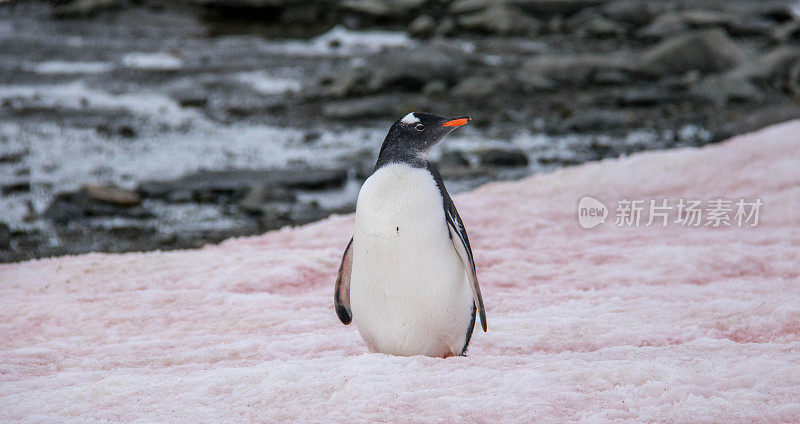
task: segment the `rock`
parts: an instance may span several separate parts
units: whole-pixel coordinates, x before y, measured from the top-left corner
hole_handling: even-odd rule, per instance
[[[768,34],[772,26],[771,22],[756,17],[729,12],[706,9],[692,9],[668,12],[658,16],[654,21],[637,32],[638,38],[646,38],[661,39],[693,29],[700,29],[717,27],[726,29],[731,35],[747,36]]]
[[[374,71],[367,84],[367,90],[371,92],[378,92],[392,89],[419,90],[428,82],[434,80],[440,80],[450,84],[455,83],[470,71],[466,55],[457,51],[451,51],[435,46],[430,46],[411,50],[398,50],[382,53],[372,64]]]
[[[447,17],[442,19],[440,23],[436,29],[435,34],[441,36],[447,36],[451,35],[455,32],[456,28],[456,24],[453,18]]]
[[[792,94],[795,99],[800,99],[800,60],[796,60],[791,66],[788,73],[786,83],[786,90]]]
[[[600,70],[602,71],[595,72],[592,78],[592,82],[598,85],[621,86],[631,84],[633,80],[632,76],[628,73],[616,70]]]
[[[468,77],[459,82],[452,90],[452,96],[473,100],[484,100],[495,96],[500,92],[509,89],[511,85],[511,81],[502,75],[493,75],[491,76],[474,76]]]
[[[141,219],[153,217],[152,213],[141,206],[125,206],[106,200],[113,200],[113,198],[103,198],[103,200],[96,199],[91,196],[87,187],[85,187],[75,192],[67,192],[57,194],[47,207],[44,213],[44,217],[60,224],[66,224],[70,222],[87,218],[107,216],[116,216]]]
[[[651,39],[660,40],[669,36],[683,32],[688,30],[688,26],[681,15],[677,13],[667,13],[657,17],[656,19],[647,25],[639,29],[635,34],[637,38],[644,39]]]
[[[52,10],[52,15],[57,18],[84,18],[93,16],[100,12],[122,8],[122,1],[118,0],[72,0],[56,7]]]
[[[12,233],[10,227],[4,222],[0,221],[0,248],[5,249],[9,247],[12,237]]]
[[[250,188],[245,197],[238,202],[238,206],[243,210],[249,213],[256,214],[264,213],[265,209],[269,203],[277,201],[284,202],[296,202],[296,197],[290,191],[283,187],[270,186],[266,184],[259,183]]]
[[[417,103],[413,101],[406,103],[403,99],[393,95],[379,95],[339,101],[329,102],[323,106],[323,115],[328,118],[340,120],[353,120],[378,117],[383,118],[390,116],[400,116],[405,112],[409,105]]]
[[[654,75],[678,74],[696,69],[704,73],[724,71],[733,67],[743,60],[744,54],[740,48],[720,28],[689,33],[670,38],[660,43],[646,52],[641,61],[640,68],[642,72]]]
[[[388,1],[370,0],[348,0],[340,2],[339,6],[340,8],[347,11],[363,14],[375,17],[387,17],[392,15],[393,11],[391,6]]]
[[[508,35],[535,35],[539,33],[543,25],[534,18],[526,16],[519,10],[513,7],[502,5],[495,5],[481,11],[461,16],[457,20],[458,26],[464,29],[472,31],[491,34]]]
[[[91,199],[110,204],[126,207],[138,206],[141,202],[141,197],[137,192],[116,186],[117,185],[86,185],[82,188]]]
[[[600,38],[617,37],[626,34],[627,30],[623,25],[619,23],[601,16],[596,16],[588,21],[577,30],[578,34],[583,37],[596,37]]]
[[[441,167],[452,168],[461,167],[465,167],[469,166],[469,162],[461,151],[447,150],[448,151],[443,151],[438,161],[436,161],[436,164]]]
[[[524,57],[531,57],[547,53],[550,49],[549,44],[539,40],[535,40],[518,37],[508,38],[488,37],[480,39],[474,41],[475,52],[499,56]]]
[[[527,93],[536,93],[553,91],[557,88],[558,84],[554,81],[546,77],[536,73],[526,72],[525,71],[517,73],[517,78],[523,91]]]
[[[615,105],[623,107],[637,106],[641,106],[645,107],[674,102],[676,98],[674,94],[668,91],[662,90],[656,87],[631,87],[618,90],[612,95],[612,100]]]
[[[3,196],[30,192],[31,186],[29,181],[18,181],[13,183],[3,184],[0,188],[0,192]]]
[[[417,9],[424,5],[426,0],[347,0],[339,3],[338,7],[344,10],[361,14],[376,18],[384,18],[406,14],[412,10]]]
[[[132,138],[136,136],[136,132],[134,128],[133,127],[129,125],[124,124],[119,126],[117,130],[119,135],[126,138]]]
[[[364,147],[356,151],[344,154],[334,159],[344,167],[347,167],[348,171],[354,174],[355,179],[364,180],[370,176],[373,172],[376,160],[377,152],[369,148]]]
[[[27,150],[17,150],[19,151],[4,152],[0,153],[0,164],[17,163],[21,161],[27,156],[28,152]]]
[[[296,3],[296,0],[188,0],[190,4],[192,4],[209,8],[240,8],[252,13],[252,9],[275,8],[283,8],[289,6],[293,3]]]
[[[522,67],[520,75],[528,75],[519,77],[524,80],[526,78],[533,79],[532,75],[539,77],[544,77],[560,83],[577,86],[582,86],[594,81],[594,76],[599,73],[612,71],[626,73],[634,70],[635,59],[622,54],[610,56],[586,54],[575,56],[539,56],[527,60]]]
[[[727,73],[725,74],[708,76],[698,83],[692,86],[689,92],[694,96],[711,102],[720,106],[724,106],[727,102],[732,100],[748,102],[761,101],[764,97],[763,93],[748,79],[738,75]]]
[[[721,11],[706,9],[691,9],[678,12],[679,16],[692,28],[697,28],[721,26],[733,21],[738,20],[738,18],[735,14]]]
[[[777,105],[775,106],[770,105],[757,109],[748,110],[747,114],[739,119],[729,121],[712,135],[712,142],[722,141],[731,137],[761,129],[767,126],[796,119],[800,119],[800,108],[788,108],[784,106]]]
[[[750,60],[745,61],[737,67],[729,72],[729,77],[743,81],[748,80],[756,82],[769,83],[775,82],[781,80],[787,73],[792,63],[797,60],[800,60],[800,48],[787,46],[779,46],[768,51]]]
[[[318,141],[319,141],[322,136],[323,135],[321,131],[311,130],[309,131],[305,131],[303,134],[302,139],[303,143],[310,144],[312,144]]]
[[[98,133],[109,137],[118,136],[126,138],[134,138],[137,134],[135,129],[129,124],[105,123],[97,126],[96,130]]]
[[[208,103],[208,94],[204,92],[190,89],[191,90],[181,90],[173,92],[172,96],[178,103],[182,107],[193,107],[200,108],[205,107]]]
[[[670,90],[686,90],[691,88],[695,84],[701,81],[703,75],[699,70],[694,70],[678,75],[670,75],[659,78],[658,82],[658,86]]]
[[[238,170],[212,171],[202,170],[174,180],[144,182],[138,186],[137,192],[146,198],[167,199],[174,193],[191,193],[193,199],[197,201],[208,201],[218,203],[223,203],[242,198],[254,187],[258,185],[263,185],[271,190],[284,189],[302,189],[313,190],[340,187],[345,183],[347,175],[345,170],[308,169],[310,170]]]
[[[784,2],[769,2],[765,4],[760,4],[760,2],[756,2],[752,11],[756,15],[776,22],[783,23],[797,19],[797,12],[795,8],[792,4]]]
[[[318,83],[319,91],[321,96],[342,98],[359,93],[359,90],[363,91],[362,87],[368,80],[369,76],[364,69],[357,68],[355,69],[348,69],[340,72],[335,76],[322,78]]]
[[[537,16],[568,15],[578,12],[588,7],[601,5],[609,0],[506,0],[508,4],[514,5],[527,12]]]
[[[482,165],[488,165],[506,167],[514,167],[527,166],[529,162],[528,158],[523,151],[517,149],[509,150],[494,148],[488,148],[475,151],[474,153],[478,158],[479,163]]]
[[[449,13],[456,14],[471,13],[486,9],[490,6],[495,3],[491,0],[456,0],[450,4],[449,9]]]
[[[782,43],[792,42],[796,43],[800,42],[800,20],[794,20],[785,23],[774,29],[771,33],[771,37],[776,41]]]
[[[314,3],[303,2],[303,3],[288,4],[281,8],[280,17],[280,22],[296,26],[300,26],[300,27],[318,24],[319,22],[323,20],[326,10],[325,6],[322,2]]]
[[[604,16],[618,22],[624,22],[640,26],[652,21],[661,10],[660,2],[642,1],[618,0],[606,4],[600,9]]]
[[[740,36],[744,37],[770,35],[774,27],[772,22],[762,19],[751,19],[745,17],[728,22],[723,25],[727,32],[733,36]]]
[[[408,27],[408,31],[412,36],[421,37],[426,37],[432,35],[436,29],[436,21],[429,15],[425,14],[417,17],[410,23]]]
[[[288,222],[294,225],[299,225],[316,221],[329,217],[332,213],[350,213],[354,211],[354,206],[349,206],[336,209],[324,209],[315,204],[308,204],[298,205],[290,209],[288,213],[284,217]]]
[[[443,96],[448,94],[448,90],[447,84],[443,81],[439,80],[435,80],[426,84],[423,88],[423,93],[428,96]]]
[[[579,132],[592,131],[613,130],[635,126],[636,122],[636,118],[635,114],[625,111],[609,109],[593,109],[591,110],[583,111],[563,121],[562,129],[566,131],[577,131]]]

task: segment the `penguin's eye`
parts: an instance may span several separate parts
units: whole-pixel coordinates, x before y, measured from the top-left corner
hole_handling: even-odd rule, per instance
[[[414,128],[418,131],[422,131],[426,128],[425,127],[423,124],[419,123],[417,124],[416,124]]]

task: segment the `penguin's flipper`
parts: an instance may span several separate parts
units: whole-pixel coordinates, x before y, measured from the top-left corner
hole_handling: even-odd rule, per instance
[[[483,331],[487,331],[486,317],[483,300],[477,278],[473,255],[466,230],[454,204],[448,195],[445,201],[445,215],[449,231],[452,244],[459,255],[466,269],[473,294],[473,299],[479,314]]]
[[[353,239],[352,237],[346,248],[343,255],[335,285],[334,305],[338,317],[343,324],[347,325],[351,323],[352,319],[352,313],[350,305],[350,285],[352,265],[352,249]]]

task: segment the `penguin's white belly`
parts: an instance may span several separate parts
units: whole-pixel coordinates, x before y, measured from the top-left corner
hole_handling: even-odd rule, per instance
[[[432,176],[426,169],[420,169],[401,164],[392,164],[380,168],[364,184],[358,197],[353,245],[353,259],[350,288],[350,297],[353,320],[370,350],[397,355],[418,355],[443,356],[461,353],[472,318],[473,300],[465,269],[451,241],[443,210],[443,200]]]

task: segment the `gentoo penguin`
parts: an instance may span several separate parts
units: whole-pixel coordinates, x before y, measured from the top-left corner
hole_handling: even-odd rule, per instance
[[[427,161],[427,155],[433,146],[454,129],[469,122],[469,117],[449,119],[426,113],[409,113],[392,125],[383,143],[373,172],[360,189],[356,208],[354,233],[344,252],[335,286],[335,310],[342,323],[346,325],[353,321],[370,351],[403,356],[422,355],[445,357],[465,354],[473,331],[477,310],[484,332],[487,328],[485,313],[468,236],[461,219],[437,169]]]

